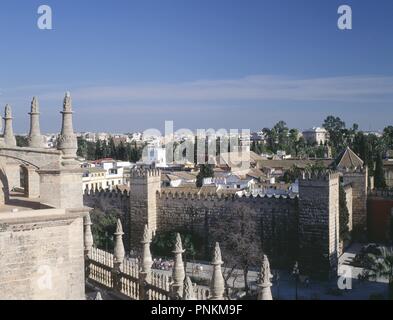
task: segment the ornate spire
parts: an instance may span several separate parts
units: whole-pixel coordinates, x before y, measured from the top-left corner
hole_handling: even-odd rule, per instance
[[[122,237],[124,234],[122,226],[120,219],[117,220],[117,226],[115,234],[114,232],[115,237],[114,254],[114,262],[120,264],[122,264],[125,257],[125,251],[123,242]]]
[[[33,99],[31,105],[31,112],[29,113],[30,117],[30,132],[28,138],[28,142],[30,147],[33,148],[44,148],[43,137],[40,132],[39,114],[39,105],[38,101],[36,97],[33,97]]]
[[[214,256],[212,264],[214,265],[218,264],[219,265],[223,264],[222,259],[221,251],[218,241],[215,245]]]
[[[150,250],[151,237],[151,233],[149,227],[148,229],[148,225],[145,225],[143,237],[143,239],[141,242],[143,246],[142,265],[142,272],[146,273],[147,277],[147,281],[148,281],[150,274],[152,263],[152,258]]]
[[[270,264],[267,256],[265,255],[264,255],[257,285],[260,288],[258,294],[258,300],[274,300],[272,299],[271,288],[272,284],[271,281],[272,275],[270,269]]]
[[[76,157],[77,145],[77,141],[76,136],[73,129],[72,114],[73,114],[72,107],[72,102],[71,97],[68,91],[65,96],[63,104],[62,119],[62,127],[59,139],[58,149],[63,152],[63,157],[67,162],[64,164],[68,164],[67,160],[72,162]]]
[[[5,107],[5,113],[4,118],[3,118],[5,122],[4,131],[4,142],[6,147],[15,147],[16,145],[16,140],[13,132],[12,119],[12,111],[11,107],[8,103]]]
[[[183,300],[196,300],[195,296],[194,287],[190,278],[190,277],[187,276],[185,279],[184,283],[183,294]]]
[[[211,283],[211,300],[224,300],[224,290],[225,292],[224,279],[222,274],[221,265],[223,264],[220,247],[218,241],[215,246],[213,260],[211,264],[213,265],[213,273]]]
[[[142,242],[141,243],[143,244],[152,242],[151,241],[151,233],[149,227],[148,229],[148,225],[145,225],[144,229],[143,238]]]
[[[177,254],[178,253],[183,253],[186,251],[184,250],[183,250],[182,246],[182,242],[181,237],[179,233],[176,234],[175,250],[174,248],[173,253]]]
[[[66,112],[72,112],[72,101],[70,92],[67,91],[65,94],[65,96],[63,104],[63,111]]]
[[[37,98],[38,97],[33,97],[31,104],[31,113],[39,113],[39,104]]]
[[[172,251],[175,255],[175,258],[174,265],[172,273],[173,283],[173,293],[177,293],[180,297],[183,293],[183,287],[185,276],[184,264],[183,262],[182,255],[185,251],[184,249],[183,251],[181,237],[179,233],[177,233],[176,236],[176,241],[174,250]]]
[[[91,220],[89,212],[84,218],[84,244],[85,256],[90,257],[91,250],[94,243],[91,228],[92,223]]]

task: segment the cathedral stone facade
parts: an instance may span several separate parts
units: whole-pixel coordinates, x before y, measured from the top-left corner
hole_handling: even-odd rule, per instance
[[[72,299],[85,299],[83,219],[90,209],[83,206],[82,185],[82,174],[79,163],[76,159],[76,137],[73,131],[71,96],[67,93],[64,101],[62,115],[62,128],[57,149],[44,148],[44,141],[40,132],[38,99],[34,98],[31,105],[30,120],[30,133],[28,137],[28,147],[17,147],[12,125],[13,120],[11,107],[6,105],[4,120],[4,132],[0,139],[0,299],[57,299],[61,300]]]

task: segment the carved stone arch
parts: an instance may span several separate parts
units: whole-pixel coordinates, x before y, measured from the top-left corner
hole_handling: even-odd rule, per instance
[[[28,198],[39,198],[39,186],[40,180],[37,171],[39,167],[24,157],[20,157],[16,154],[14,155],[11,153],[2,154],[1,149],[0,154],[0,163],[2,164],[0,182],[1,182],[0,203],[5,204],[10,200],[10,193],[15,187],[15,190],[23,189],[24,195]]]
[[[12,159],[19,163],[22,165],[29,166],[35,168],[36,170],[40,169],[37,165],[31,162],[26,159],[16,156],[9,155],[0,153],[0,158],[7,159]]]
[[[3,204],[7,203],[9,200],[9,185],[7,176],[5,171],[3,167],[1,165],[0,167],[0,205]]]

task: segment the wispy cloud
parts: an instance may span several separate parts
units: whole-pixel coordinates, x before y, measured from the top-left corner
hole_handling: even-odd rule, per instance
[[[203,80],[191,82],[173,83],[152,83],[111,86],[80,87],[73,90],[72,96],[79,101],[100,102],[172,102],[180,101],[189,102],[212,101],[216,102],[223,101],[339,101],[347,102],[384,101],[393,98],[393,77],[385,76],[357,76],[314,78],[305,78],[283,77],[263,75],[256,75],[236,79],[216,80]],[[57,100],[62,93],[52,91],[44,94],[39,98],[47,100]]]

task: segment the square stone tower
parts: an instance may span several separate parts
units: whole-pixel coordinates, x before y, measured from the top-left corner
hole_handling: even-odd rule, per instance
[[[352,218],[354,237],[359,238],[365,237],[367,233],[367,203],[368,181],[368,167],[358,168],[355,170],[349,170],[342,172],[344,186],[350,184],[352,188]]]
[[[299,181],[299,260],[300,268],[303,273],[317,275],[325,278],[337,269],[339,250],[339,189],[340,177],[339,173],[334,173],[327,172],[320,174],[310,174]]]
[[[141,247],[140,241],[142,240],[144,231],[144,226],[147,225],[154,236],[157,229],[157,192],[161,192],[161,172],[156,169],[152,170],[136,170],[131,172],[130,187],[130,214],[126,222],[128,230],[130,231],[129,248],[134,250]]]
[[[343,181],[344,185],[351,185],[352,189],[353,221],[353,236],[356,238],[365,238],[367,230],[367,204],[368,182],[368,168],[364,164],[363,160],[353,151],[348,146],[338,157],[335,162],[336,170],[342,173]]]

